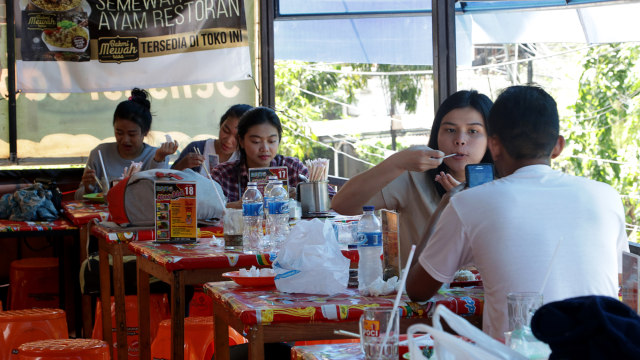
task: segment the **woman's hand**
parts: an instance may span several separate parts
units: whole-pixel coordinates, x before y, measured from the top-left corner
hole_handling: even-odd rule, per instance
[[[96,179],[96,171],[88,166],[85,169],[81,179],[81,182],[84,188],[85,188],[85,192],[89,192],[89,189],[93,187],[97,182]]]
[[[445,172],[439,172],[441,173],[435,176],[435,181],[441,184],[443,187],[447,192],[449,191],[460,184],[460,182],[455,179],[451,174],[443,173]]]
[[[445,154],[440,151],[431,149],[426,146],[414,146],[405,150],[398,152],[390,157],[395,164],[403,170],[421,172],[436,168],[442,163],[442,158]]]
[[[166,142],[161,145],[156,151],[154,158],[154,161],[159,162],[164,162],[166,157],[167,156],[173,154],[177,151],[178,147],[178,142],[174,140],[174,141],[170,142]]]
[[[177,170],[183,170],[189,168],[193,168],[202,165],[205,159],[204,155],[198,154],[193,152],[186,155],[178,162],[172,167]]]

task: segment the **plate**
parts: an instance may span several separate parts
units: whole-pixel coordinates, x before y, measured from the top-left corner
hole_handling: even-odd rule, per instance
[[[88,200],[94,202],[104,203],[106,200],[103,193],[92,193],[90,194],[85,194],[84,193],[83,198]]]
[[[276,286],[274,281],[275,275],[271,276],[261,276],[257,277],[245,276],[240,276],[240,271],[233,271],[231,272],[227,272],[222,274],[222,276],[230,278],[235,282],[240,285],[245,286],[259,287],[272,286]]]
[[[49,43],[47,40],[45,32],[43,30],[41,37],[42,40],[50,51],[55,51],[78,52],[85,52],[88,47],[90,38],[88,29],[84,27],[78,26],[86,35],[84,43],[82,48],[72,46],[67,48],[59,47]],[[82,38],[80,35],[75,37]]]

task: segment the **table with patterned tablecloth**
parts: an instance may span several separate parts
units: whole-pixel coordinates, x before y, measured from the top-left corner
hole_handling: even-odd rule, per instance
[[[292,294],[280,292],[274,287],[263,288],[245,287],[228,281],[205,284],[204,290],[213,300],[215,332],[214,339],[226,339],[227,325],[248,335],[250,359],[263,359],[263,344],[267,342],[333,339],[341,337],[332,332],[339,329],[358,333],[358,322],[364,308],[374,306],[392,306],[396,295],[373,297],[360,295],[356,289],[347,288],[343,293],[332,295]],[[482,287],[444,289],[427,301],[419,303],[411,302],[405,294],[400,298],[400,320],[402,331],[414,323],[425,322],[429,323],[436,305],[441,304],[476,324],[480,323],[483,308],[484,292]],[[216,341],[215,345],[217,357],[224,358],[228,357],[228,344]]]
[[[150,318],[148,305],[149,297],[149,284],[148,279],[151,274],[169,285],[176,290],[171,292],[171,331],[172,335],[171,354],[173,359],[182,359],[184,355],[184,349],[185,285],[197,285],[212,281],[218,281],[223,280],[222,273],[243,268],[271,266],[271,260],[269,254],[249,254],[239,251],[227,250],[222,246],[212,246],[210,241],[205,239],[193,244],[161,244],[153,242],[132,242],[128,244],[129,250],[137,256],[138,280],[140,359],[145,360],[150,360]]]

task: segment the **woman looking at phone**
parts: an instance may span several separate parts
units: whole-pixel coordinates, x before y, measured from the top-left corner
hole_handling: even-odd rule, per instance
[[[342,186],[331,202],[332,208],[340,214],[352,215],[361,214],[363,205],[373,205],[377,209],[394,210],[400,212],[400,244],[402,264],[406,262],[412,244],[418,245],[426,232],[430,218],[444,194],[465,180],[465,165],[483,162],[492,162],[487,146],[487,134],[485,125],[492,103],[487,96],[472,90],[463,90],[450,95],[437,110],[432,126],[428,146],[415,146],[392,155],[374,167],[353,177]],[[442,159],[447,155],[457,154],[452,156]]]
[[[205,168],[211,171],[217,164],[226,162],[238,160],[240,156],[237,143],[237,131],[239,119],[244,113],[253,107],[245,104],[237,104],[230,107],[222,116],[220,120],[218,139],[210,139],[191,142],[186,146],[172,166],[173,169],[182,170],[189,168],[207,177]]]
[[[98,180],[102,182],[105,178],[100,157],[100,153],[108,180],[118,179],[122,176],[124,168],[131,166],[132,161],[142,163],[141,171],[156,168],[168,168],[166,157],[176,152],[178,145],[176,141],[166,142],[157,148],[144,143],[144,139],[150,131],[152,121],[152,117],[148,92],[142,89],[134,88],[131,92],[131,96],[117,105],[113,117],[113,125],[116,142],[104,143],[99,145],[91,151],[79,187],[75,193],[75,199],[81,200],[84,194],[95,193],[101,191]]]

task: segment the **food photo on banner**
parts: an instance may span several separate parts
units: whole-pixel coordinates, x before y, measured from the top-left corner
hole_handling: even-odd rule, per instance
[[[14,7],[16,23],[16,61],[18,90],[29,92],[80,92],[117,90],[129,86],[143,84],[147,87],[156,87],[224,81],[243,80],[251,78],[251,70],[244,0],[223,0],[217,1],[197,0],[185,2],[153,0],[16,0]],[[163,75],[151,79],[148,75],[156,72]]]

